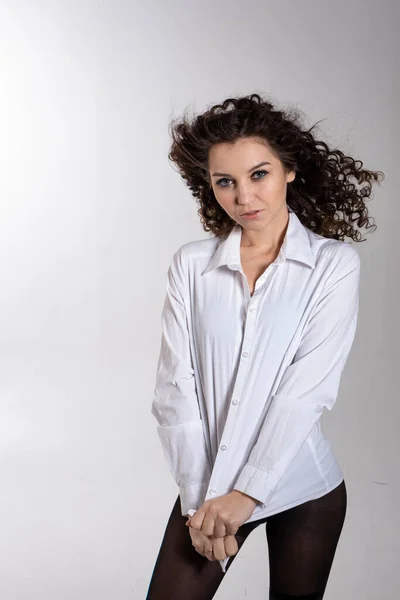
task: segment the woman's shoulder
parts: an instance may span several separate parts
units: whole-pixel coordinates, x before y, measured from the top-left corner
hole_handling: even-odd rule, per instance
[[[313,233],[310,241],[315,257],[315,266],[317,270],[322,270],[329,279],[331,276],[340,277],[352,271],[360,268],[360,256],[358,251],[350,241],[338,240],[321,236],[317,234]]]
[[[201,257],[207,257],[212,255],[216,248],[219,242],[216,237],[211,237],[209,238],[192,240],[179,246],[173,255],[172,260],[174,262],[187,263],[191,260]]]
[[[341,240],[325,237],[309,229],[305,228],[308,235],[309,241],[312,251],[316,257],[316,261],[323,260],[352,261],[356,262],[360,260],[359,254],[354,245],[354,242],[349,240]]]

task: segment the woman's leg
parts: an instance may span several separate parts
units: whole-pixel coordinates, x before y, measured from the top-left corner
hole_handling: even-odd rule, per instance
[[[167,524],[164,535],[148,589],[146,600],[212,600],[224,576],[219,561],[211,561],[197,552],[193,546],[188,527],[186,525],[187,518],[181,515],[180,499],[178,495]],[[235,535],[239,550],[249,534],[260,522],[244,524],[240,527]],[[230,558],[226,568],[227,572],[238,552]]]
[[[293,508],[269,517],[266,526],[266,532],[269,551],[270,575],[270,600],[287,600],[291,599],[322,600],[346,514],[347,496],[344,480],[339,486],[321,498],[309,501]]]

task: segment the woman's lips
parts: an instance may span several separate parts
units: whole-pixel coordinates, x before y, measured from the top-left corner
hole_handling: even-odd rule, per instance
[[[262,211],[264,209],[259,209],[254,213],[250,214],[246,214],[246,213],[241,215],[243,218],[248,219],[253,219],[258,217]]]

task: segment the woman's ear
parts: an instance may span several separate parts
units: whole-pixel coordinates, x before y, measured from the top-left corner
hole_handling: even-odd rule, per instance
[[[296,177],[296,173],[295,171],[291,171],[287,173],[287,175],[286,179],[287,183],[291,183],[295,178]]]

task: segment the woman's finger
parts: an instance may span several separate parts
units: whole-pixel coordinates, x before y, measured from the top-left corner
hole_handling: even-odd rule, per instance
[[[214,530],[213,537],[219,538],[223,538],[227,535],[227,531],[225,523],[220,519],[216,519],[215,524]]]
[[[235,535],[228,535],[224,538],[225,552],[227,556],[231,556],[235,555],[238,551],[238,546],[237,541]]]
[[[208,560],[212,561],[216,560],[214,554],[213,549],[208,549],[205,551],[205,555]]]
[[[189,528],[189,532],[192,542],[192,544],[197,552],[203,556],[205,557],[206,556],[204,551],[206,538],[205,537],[202,533],[193,528]]]
[[[205,517],[202,523],[201,530],[202,533],[206,536],[210,537],[214,535],[214,529],[215,523],[214,516],[208,512]]]
[[[216,560],[223,560],[228,557],[227,556],[225,550],[225,545],[224,538],[214,538],[213,543],[213,553]]]

